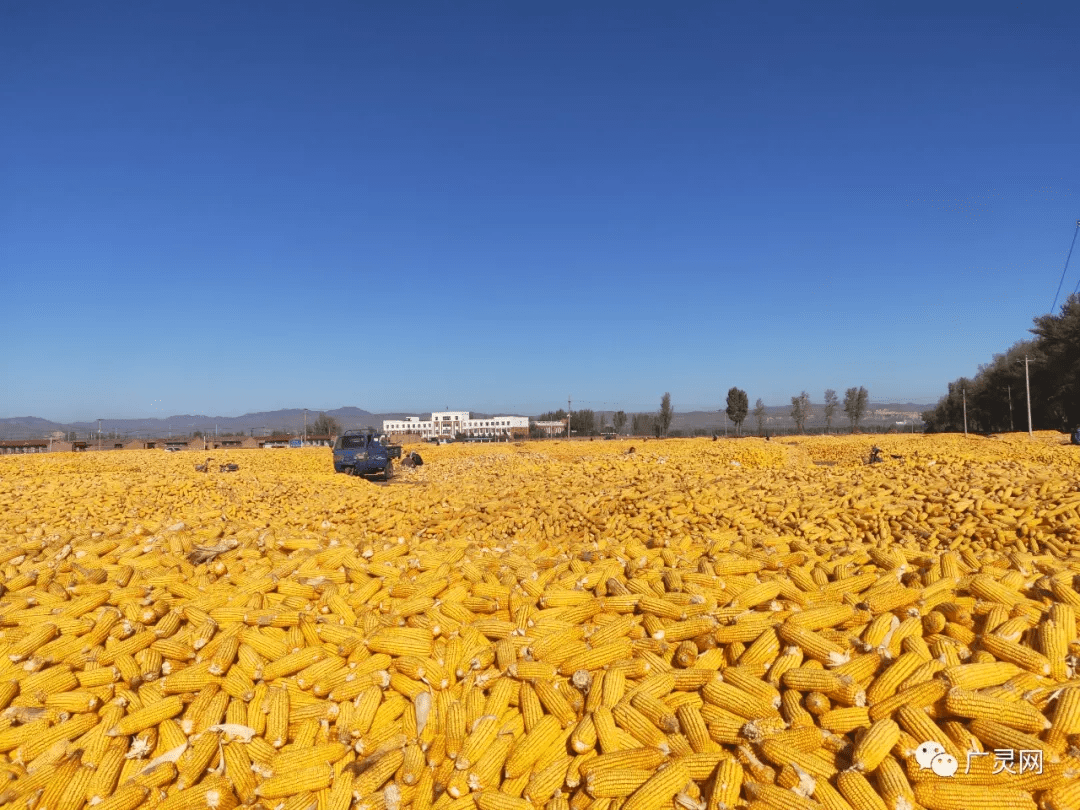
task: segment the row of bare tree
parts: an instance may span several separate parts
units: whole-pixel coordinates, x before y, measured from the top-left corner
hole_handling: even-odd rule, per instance
[[[865,387],[850,387],[845,393],[843,408],[851,424],[851,430],[856,429],[868,406],[868,393]],[[741,432],[741,426],[748,414],[748,396],[746,391],[733,386],[728,392],[725,412],[735,425],[737,432]],[[813,412],[809,394],[804,390],[798,395],[791,398],[791,409],[790,414],[796,425],[797,432],[803,432],[807,421],[813,416]],[[825,401],[823,411],[827,430],[831,430],[832,422],[840,403],[835,390],[827,389],[824,394]],[[759,434],[763,433],[767,415],[767,410],[762,398],[757,398],[753,412]]]

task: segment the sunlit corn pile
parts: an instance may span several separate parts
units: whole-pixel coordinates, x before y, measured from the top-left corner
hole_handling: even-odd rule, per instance
[[[207,474],[194,471],[201,454],[127,451],[0,458],[0,808],[117,810],[258,807],[277,810],[709,810],[987,810],[1080,808],[1080,451],[1048,434],[997,439],[921,436],[556,443],[421,448],[425,464],[385,485],[331,473],[328,450],[217,451]],[[951,778],[919,765],[914,752],[929,741],[959,763]],[[1039,752],[1042,772],[994,765],[1005,750]],[[862,464],[875,442],[885,451],[882,465]],[[215,472],[224,461],[240,464],[238,473]]]

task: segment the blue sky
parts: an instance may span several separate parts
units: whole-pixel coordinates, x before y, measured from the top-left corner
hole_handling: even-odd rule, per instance
[[[180,3],[22,4],[0,5],[0,300],[0,414],[68,420],[353,405],[375,411],[453,408],[535,413],[566,401],[602,408],[653,409],[668,390],[677,409],[719,408],[730,385],[777,405],[799,392],[866,385],[874,401],[927,401],[1026,334],[1032,317],[1049,311],[1080,210],[1075,7],[1070,4],[920,3]],[[1073,262],[1064,286],[1080,281],[1080,262]]]

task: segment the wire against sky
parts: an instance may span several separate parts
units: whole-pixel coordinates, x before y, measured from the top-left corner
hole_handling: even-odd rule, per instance
[[[1077,220],[1074,232],[1063,270],[1050,312],[1050,315],[1054,313],[1056,308],[1056,304],[1069,264],[1078,233],[1080,233],[1080,220]],[[1074,294],[1080,287],[1080,279],[1078,279],[1077,286],[1074,290]]]

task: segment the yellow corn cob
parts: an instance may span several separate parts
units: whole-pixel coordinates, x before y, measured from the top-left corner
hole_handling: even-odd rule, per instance
[[[341,759],[349,750],[348,746],[339,742],[329,742],[308,747],[302,747],[292,750],[283,751],[275,755],[269,762],[269,769],[273,775],[281,775],[300,770],[331,765]]]
[[[729,810],[735,806],[741,792],[743,779],[743,770],[738,761],[730,758],[724,758],[718,764],[708,798],[707,810]]]
[[[852,753],[852,766],[855,770],[863,772],[874,771],[897,742],[900,735],[900,729],[896,722],[891,719],[886,718],[873,723],[855,747]]]
[[[479,758],[468,770],[463,786],[471,790],[498,788],[502,770],[514,744],[514,739],[512,735],[506,734],[497,736]]]
[[[556,669],[554,665],[540,661],[517,661],[509,665],[507,672],[511,677],[530,681],[553,680],[556,675]]]
[[[1019,667],[1012,663],[995,661],[988,663],[971,663],[945,669],[942,673],[952,686],[972,691],[1002,684],[1014,677],[1022,671]]]
[[[620,670],[614,670],[604,673],[600,688],[601,698],[601,705],[609,709],[613,708],[616,705],[622,700],[626,689],[626,676],[624,672]]]
[[[416,787],[416,791],[412,806],[413,810],[431,810],[433,805],[434,773],[431,768],[425,768]],[[335,780],[328,803],[328,810],[347,810],[351,806],[352,794],[352,781],[339,776]]]
[[[148,787],[134,783],[128,783],[93,807],[103,810],[134,810],[142,806],[149,792]]]
[[[270,681],[300,672],[306,668],[323,660],[326,656],[325,651],[317,647],[306,647],[275,660],[271,660],[263,669],[263,679]]]
[[[51,667],[23,678],[20,682],[20,693],[24,695],[31,695],[42,699],[46,695],[59,692],[70,691],[78,687],[78,681],[71,672],[67,664],[55,667]]]
[[[480,716],[465,738],[460,751],[456,757],[455,767],[460,770],[467,769],[478,760],[499,733],[500,725],[500,719],[490,715]],[[558,727],[557,721],[549,717],[548,721]]]
[[[851,680],[833,671],[801,667],[791,669],[784,673],[782,680],[784,686],[806,692],[815,691],[827,694],[832,691],[840,689]]]
[[[952,741],[945,732],[924,710],[911,707],[902,707],[897,710],[895,717],[898,723],[904,731],[916,738],[919,743],[926,741],[936,741],[943,745],[947,753],[960,760],[963,756],[962,752]]]
[[[789,623],[784,623],[779,626],[777,630],[781,640],[788,644],[797,646],[809,657],[831,666],[835,666],[847,662],[850,658],[848,651],[820,634]]]
[[[618,727],[629,734],[642,745],[660,747],[665,741],[665,734],[642,713],[628,703],[621,703],[612,710],[612,715]],[[597,718],[594,712],[594,723]]]
[[[34,628],[8,650],[8,659],[13,662],[19,662],[30,656],[30,654],[50,641],[58,635],[59,629],[55,624],[45,623]]]
[[[1061,737],[1080,733],[1080,688],[1072,688],[1062,690],[1055,705],[1051,729],[1051,734]]]
[[[199,781],[217,757],[221,750],[221,741],[219,735],[212,733],[206,733],[194,739],[193,743],[183,752],[176,764],[179,776],[176,785],[178,789],[183,789]]]
[[[912,675],[918,667],[924,663],[926,659],[918,654],[907,652],[901,655],[888,666],[874,681],[866,690],[866,698],[871,704],[880,702],[894,695],[902,682]]]
[[[846,707],[828,710],[820,716],[820,723],[821,727],[835,733],[845,734],[860,728],[869,728],[871,724],[869,710],[864,707]]]
[[[386,781],[400,768],[404,761],[404,753],[399,748],[374,757],[376,761],[356,778],[353,784],[353,796],[357,799],[370,795],[383,786]]]
[[[680,728],[674,713],[663,701],[648,692],[640,692],[631,699],[631,705],[645,716],[654,725],[666,733],[674,733]]]
[[[718,677],[705,686],[701,692],[703,699],[707,702],[732,712],[747,719],[753,719],[763,717],[778,717],[779,713],[775,705],[770,701],[763,700],[743,690],[724,682],[722,678]]]
[[[620,798],[629,796],[654,775],[655,770],[613,769],[608,769],[595,772],[591,772],[586,778],[586,791],[595,798]]]
[[[1056,680],[1065,680],[1068,672],[1067,659],[1069,642],[1075,634],[1075,621],[1071,627],[1062,627],[1051,620],[1046,620],[1039,624],[1036,631],[1036,641],[1043,655],[1048,659],[1050,666],[1050,676]]]
[[[533,774],[529,780],[523,792],[523,796],[535,805],[539,806],[558,793],[565,780],[572,759],[568,756],[560,756],[551,763]]]
[[[382,631],[368,639],[367,645],[370,650],[377,653],[384,653],[394,656],[402,656],[409,655],[423,657],[431,657],[433,642],[433,637],[430,630],[419,628],[396,628]]]
[[[985,744],[989,749],[1000,749],[1011,748],[1015,750],[1046,750],[1044,758],[1046,762],[1057,762],[1058,758],[1039,738],[993,720],[981,719],[975,719],[968,726],[971,733]]]
[[[870,718],[874,722],[891,715],[902,706],[911,706],[915,708],[925,708],[942,699],[949,690],[946,684],[942,681],[932,680],[904,690],[891,697],[872,705],[869,710]]]
[[[828,778],[835,774],[836,768],[831,762],[812,753],[800,750],[784,741],[776,738],[762,740],[759,746],[761,754],[768,761],[781,766],[788,764],[797,765],[805,771],[813,776],[821,778]]]
[[[92,729],[97,723],[97,717],[91,714],[79,714],[50,728],[33,733],[36,724],[29,724],[32,735],[26,740],[12,753],[11,758],[13,762],[26,764],[30,762],[54,745],[63,741],[69,741],[81,736]]]
[[[579,670],[596,670],[621,659],[628,658],[632,655],[632,645],[628,639],[619,639],[579,653],[563,660],[559,667],[559,673],[568,676]]]
[[[164,695],[180,694],[188,692],[197,692],[214,683],[219,683],[220,679],[210,674],[210,662],[202,662],[184,668],[178,671],[169,674],[161,680],[160,687]]]
[[[928,810],[1036,810],[1035,802],[1026,791],[1006,788],[979,787],[951,784],[947,780],[918,782],[914,787],[915,799]]]
[[[684,788],[690,780],[689,773],[685,766],[679,763],[675,762],[655,774],[627,799],[622,806],[623,810],[652,810],[666,805],[672,798],[676,794]]]
[[[840,773],[836,778],[837,788],[845,800],[854,808],[861,810],[888,810],[884,802],[863,775],[857,772],[848,770]]]
[[[1080,806],[1080,781],[1075,780],[1070,783],[1057,786],[1043,793],[1040,799],[1041,807],[1045,810],[1068,810]]]
[[[562,693],[557,690],[551,681],[538,681],[532,685],[543,707],[546,711],[555,716],[564,727],[569,725],[577,720],[577,714]]]
[[[1049,675],[1051,671],[1050,661],[1042,654],[1032,649],[994,634],[987,634],[980,638],[981,647],[999,660],[1011,663],[1036,674]]]
[[[528,800],[517,798],[502,792],[491,790],[486,790],[476,795],[476,806],[482,810],[533,810],[533,806]]]
[[[965,718],[994,720],[1008,726],[1024,732],[1037,733],[1041,732],[1050,726],[1050,721],[1036,709],[1027,704],[1012,702],[984,696],[958,688],[949,689],[946,699],[947,708],[952,714]]]
[[[220,722],[227,708],[230,697],[225,691],[216,693],[212,698],[201,705],[198,711],[190,712],[189,716],[182,725],[188,733],[201,734],[211,726]]]
[[[198,785],[172,794],[158,805],[159,810],[194,810],[199,807],[207,810],[232,810],[237,804],[236,796],[227,780],[220,777],[209,777]]]
[[[582,754],[592,749],[597,745],[598,737],[596,728],[592,714],[586,714],[574,727],[573,731],[570,738],[570,744],[575,753]]]
[[[814,810],[818,807],[816,803],[782,787],[774,785],[750,782],[744,785],[744,789],[749,798],[755,803],[763,807],[775,808],[775,810]]]
[[[244,744],[235,742],[225,745],[223,751],[225,771],[225,775],[234,786],[237,794],[242,803],[246,803],[254,798],[256,785],[255,775],[252,771],[252,762]]]
[[[256,789],[256,796],[265,799],[276,799],[285,798],[300,793],[320,790],[330,786],[333,776],[332,768],[326,763],[321,765],[278,774],[260,783]]]
[[[550,715],[545,715],[532,730],[527,733],[514,748],[505,765],[505,777],[512,779],[527,774],[535,762],[556,743],[560,736],[560,726],[556,718]]]
[[[900,764],[891,756],[885,756],[876,770],[876,782],[879,791],[887,806],[898,807],[906,806],[915,807],[915,798],[913,790]]]
[[[267,693],[266,703],[268,707],[265,736],[275,748],[280,748],[287,742],[290,705],[289,692],[283,688],[270,688]]]
[[[580,771],[584,776],[610,770],[631,769],[655,771],[667,758],[662,750],[655,748],[644,747],[603,754],[592,757],[580,765]]]

